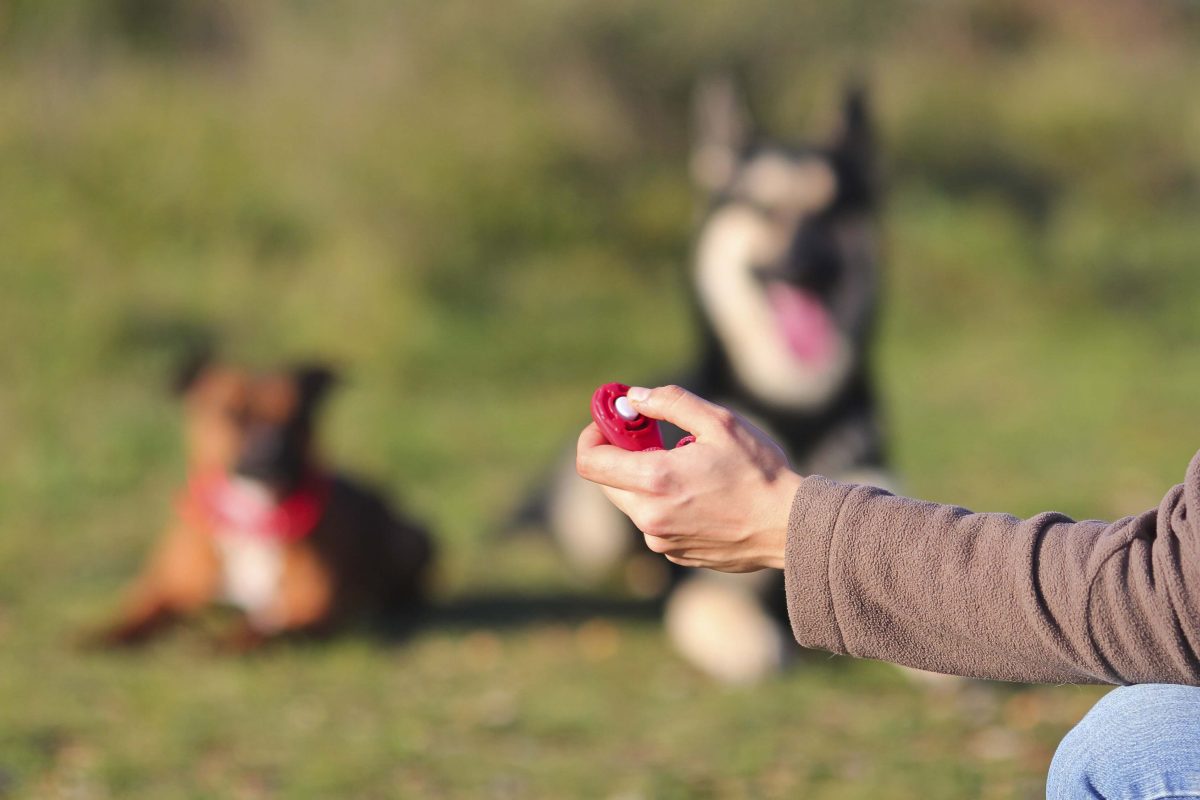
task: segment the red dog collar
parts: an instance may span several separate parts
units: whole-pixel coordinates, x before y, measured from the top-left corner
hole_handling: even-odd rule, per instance
[[[295,490],[281,499],[275,499],[266,492],[219,471],[214,471],[190,477],[186,491],[180,499],[180,511],[186,517],[212,530],[233,529],[257,536],[292,541],[304,538],[312,532],[323,515],[329,500],[332,482],[328,475],[315,471],[309,473]]]

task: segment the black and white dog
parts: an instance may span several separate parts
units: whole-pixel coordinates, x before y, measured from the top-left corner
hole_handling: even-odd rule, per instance
[[[879,292],[877,193],[874,140],[863,91],[847,90],[839,128],[829,146],[790,147],[756,137],[732,80],[724,79],[704,83],[697,93],[691,175],[708,200],[695,240],[692,276],[704,345],[699,363],[691,377],[678,382],[707,399],[734,408],[781,442],[798,471],[860,482],[887,484],[885,454],[870,370],[870,353]],[[631,588],[647,593],[668,591],[665,618],[668,634],[679,651],[698,668],[728,683],[752,682],[779,669],[790,651],[781,575],[773,570],[739,576],[681,568],[668,571],[666,561],[642,551],[626,519],[565,464],[550,490],[544,516],[570,562],[586,575],[599,576],[623,568]]]

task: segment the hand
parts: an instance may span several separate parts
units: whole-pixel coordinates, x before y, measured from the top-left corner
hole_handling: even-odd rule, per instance
[[[670,451],[630,452],[608,444],[593,422],[579,436],[576,467],[581,476],[600,485],[608,498],[644,533],[647,546],[676,564],[734,572],[747,572],[765,568],[782,569],[791,502],[802,478],[790,470],[784,452],[762,432],[727,409],[708,402],[674,385],[650,390],[634,387],[627,394],[635,409],[647,417],[668,421],[695,435],[695,443]]]

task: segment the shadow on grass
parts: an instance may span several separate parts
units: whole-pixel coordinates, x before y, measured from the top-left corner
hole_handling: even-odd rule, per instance
[[[248,655],[253,652],[272,652],[282,648],[303,648],[359,638],[374,640],[384,645],[403,645],[412,637],[426,632],[507,631],[554,624],[575,625],[597,618],[638,622],[658,622],[662,613],[662,600],[641,600],[562,592],[544,594],[496,591],[461,596],[372,618],[358,619],[332,629],[286,633],[256,640],[252,647],[240,647],[234,634],[243,629],[240,615],[228,608],[214,607],[192,618],[179,620],[144,640],[111,647],[90,646],[74,641],[64,642],[66,647],[87,652],[133,655],[171,639],[191,643],[217,656]]]
[[[486,629],[506,631],[550,624],[577,624],[596,618],[651,622],[661,619],[662,601],[657,599],[645,600],[560,592],[545,594],[497,591],[462,596],[433,603],[421,610],[381,621],[377,629],[380,638],[397,644],[422,631],[456,631]]]

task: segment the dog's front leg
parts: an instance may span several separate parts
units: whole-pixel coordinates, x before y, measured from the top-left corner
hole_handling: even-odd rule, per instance
[[[332,565],[314,548],[303,542],[294,545],[285,553],[282,574],[277,594],[267,614],[267,621],[273,630],[279,633],[320,633],[329,629],[339,609],[337,585]]]
[[[85,646],[102,647],[126,646],[144,642],[178,618],[198,610],[211,601],[219,581],[219,562],[210,538],[203,533],[182,524],[168,532],[149,561],[142,574],[128,593],[122,609],[116,619],[96,632],[82,637]]]
[[[329,631],[335,619],[337,608],[337,595],[331,569],[316,551],[305,543],[298,543],[290,546],[284,555],[284,563],[274,597],[266,607],[250,610],[216,639],[215,646],[220,653],[246,653],[256,650],[272,641],[288,636],[309,634],[320,635]]]

